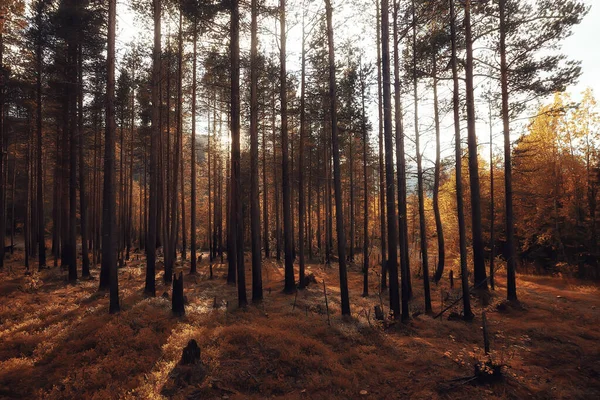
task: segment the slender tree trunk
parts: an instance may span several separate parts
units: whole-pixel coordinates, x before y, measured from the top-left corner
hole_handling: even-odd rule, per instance
[[[434,120],[436,136],[436,153],[433,200],[433,206],[435,218],[437,239],[438,241],[438,262],[436,272],[434,278],[434,282],[439,282],[443,275],[445,260],[445,248],[444,235],[439,203],[439,193],[441,174],[441,154],[439,104],[438,99],[437,54],[435,54],[432,59],[433,71],[433,84],[434,106]]]
[[[385,180],[383,139],[383,124],[382,86],[381,31],[381,20],[380,3],[376,0],[377,14],[376,20],[377,26],[377,60],[378,110],[378,121],[379,131],[378,140],[379,150],[378,154],[379,166],[379,207],[380,225],[381,257],[381,264],[382,268],[381,277],[381,290],[387,288],[387,269],[386,230],[386,220],[385,207],[386,203],[385,194],[386,193]]]
[[[413,58],[413,78],[414,112],[415,145],[416,151],[419,210],[420,243],[422,260],[422,266],[424,286],[425,310],[426,313],[432,313],[430,289],[428,255],[428,249],[426,225],[424,202],[424,189],[422,165],[422,156],[420,148],[419,116],[418,113],[418,92],[416,42],[416,20],[415,1],[412,2]]]
[[[77,173],[77,141],[79,133],[77,123],[77,95],[78,91],[77,78],[77,46],[75,38],[70,38],[67,51],[68,63],[68,74],[69,80],[68,89],[68,123],[69,135],[69,178],[68,182],[69,192],[68,240],[68,278],[71,283],[77,280]],[[72,28],[79,30],[79,25],[73,26],[80,23],[72,21]],[[78,6],[74,3],[71,5],[78,11]],[[78,15],[72,19],[79,19]]]
[[[495,190],[494,179],[493,145],[492,113],[492,106],[490,101],[489,106],[489,125],[490,133],[489,137],[490,155],[490,251],[489,274],[490,289],[495,290],[494,273],[495,249],[495,209],[494,194]]]
[[[239,83],[240,65],[239,42],[239,0],[231,0],[231,7],[231,119],[232,148],[231,152],[232,160],[231,164],[232,168],[231,179],[231,204],[230,212],[233,217],[231,220],[233,224],[230,228],[230,240],[232,240],[232,253],[228,255],[236,261],[237,271],[238,301],[239,307],[243,307],[247,305],[243,248],[242,219],[242,205],[239,197],[241,193],[240,170],[240,92]]]
[[[369,196],[368,185],[367,164],[368,142],[368,137],[366,109],[365,104],[366,81],[365,73],[361,66],[360,84],[361,86],[361,114],[362,119],[361,124],[363,152],[363,194],[364,198],[363,203],[363,282],[363,297],[367,297],[369,294],[369,235],[368,229],[369,225]]]
[[[79,141],[79,167],[80,213],[81,244],[82,248],[82,277],[90,277],[90,265],[88,247],[88,219],[86,183],[86,175],[84,147],[83,116],[83,64],[82,45],[79,45],[78,54],[78,119]]]
[[[331,121],[331,135],[333,156],[336,218],[336,224],[338,251],[341,300],[341,309],[342,315],[351,315],[350,306],[347,277],[346,258],[346,244],[344,226],[342,198],[341,183],[340,153],[338,137],[337,116],[337,101],[335,69],[335,59],[333,37],[332,8],[330,0],[325,0],[327,24],[328,45],[329,59],[329,89]]]
[[[2,269],[4,265],[5,247],[6,222],[5,203],[5,195],[4,174],[3,170],[4,166],[4,145],[5,141],[4,134],[4,113],[5,91],[5,75],[0,72],[0,269]],[[0,70],[3,70],[3,56],[4,44],[2,31],[0,31]]]
[[[196,230],[196,196],[197,192],[196,185],[197,178],[196,165],[196,117],[197,79],[197,52],[198,30],[198,22],[196,17],[194,17],[193,36],[192,89],[192,116],[191,120],[192,126],[191,151],[191,221],[190,225],[191,231],[191,265],[190,274],[196,274],[197,270],[197,266],[196,247],[197,243]],[[209,168],[209,207],[210,205],[210,167]],[[211,250],[209,249],[211,263],[213,258]],[[208,233],[210,234],[210,222]],[[210,156],[210,146],[209,148],[209,158]],[[210,140],[210,132],[209,134],[209,142]],[[210,157],[209,164],[210,165]]]
[[[386,174],[386,195],[388,242],[390,245],[388,251],[387,266],[389,274],[390,308],[393,312],[394,318],[400,318],[400,303],[398,281],[398,271],[397,248],[398,238],[396,224],[395,195],[395,190],[393,156],[392,123],[391,108],[390,73],[389,30],[389,4],[388,0],[381,0],[382,24],[382,61],[384,116],[385,158]],[[408,318],[408,315],[403,317]]]
[[[251,113],[250,130],[251,188],[251,232],[252,254],[252,302],[258,302],[263,299],[262,276],[262,262],[260,229],[261,228],[260,219],[259,180],[258,161],[259,163],[258,140],[258,35],[257,31],[258,5],[258,0],[252,0],[251,5]]]
[[[147,264],[144,294],[152,297],[156,296],[155,281],[156,243],[157,237],[158,203],[158,180],[157,155],[159,148],[159,136],[161,135],[160,118],[160,103],[159,99],[161,63],[161,0],[153,0],[154,34],[153,60],[152,77],[152,124],[150,150],[150,166],[149,170],[150,186],[148,224],[146,243],[146,248]]]
[[[39,248],[38,251],[38,272],[46,265],[45,230],[43,183],[44,183],[43,174],[43,154],[42,131],[42,62],[43,64],[42,54],[43,50],[42,45],[42,34],[41,30],[42,18],[41,10],[38,10],[36,17],[38,30],[40,29],[36,38],[36,97],[37,101],[36,108],[36,131],[37,135],[36,146],[37,194],[37,214],[38,224],[37,239]],[[0,143],[0,150],[2,145]]]
[[[299,155],[298,181],[299,183],[298,191],[299,205],[299,214],[298,223],[299,232],[298,236],[299,248],[299,288],[302,289],[305,287],[305,237],[304,238],[305,228],[304,224],[305,216],[305,212],[304,175],[304,153],[306,130],[306,114],[305,110],[306,102],[306,56],[305,41],[304,4],[303,2],[302,33],[301,83],[300,116],[300,132]]]
[[[262,130],[262,181],[263,185],[262,190],[262,195],[263,227],[263,237],[265,258],[270,258],[269,237],[269,221],[268,214],[269,216],[268,205],[267,175],[266,172],[266,137],[265,135],[266,127],[267,126],[263,125]]]
[[[402,105],[401,98],[399,49],[398,16],[399,6],[398,2],[394,2],[394,24],[393,28],[394,48],[394,69],[395,103],[396,151],[398,194],[398,222],[400,253],[401,293],[401,299],[402,315],[405,319],[409,317],[409,301],[412,295],[410,272],[410,260],[408,248],[408,236],[407,207],[406,205],[407,199],[405,140],[402,113]]]
[[[285,275],[285,280],[284,291],[287,293],[292,293],[296,290],[294,273],[293,258],[293,254],[291,208],[291,192],[289,174],[289,149],[288,126],[287,103],[287,83],[286,60],[286,27],[285,23],[286,15],[285,9],[286,5],[286,0],[280,0],[280,86],[282,151],[282,182],[283,204],[284,241]]]
[[[471,192],[472,239],[474,270],[474,283],[482,290],[488,290],[486,275],[482,234],[481,209],[480,182],[479,178],[478,155],[476,129],[476,121],[474,95],[473,68],[473,43],[471,25],[471,0],[465,0],[465,14],[464,18],[466,49],[466,61],[465,68],[467,121],[468,141],[469,173]]]
[[[453,108],[455,139],[455,160],[457,211],[459,235],[460,262],[463,305],[463,316],[466,321],[472,320],[474,316],[471,310],[470,301],[470,293],[468,280],[467,257],[465,220],[464,213],[462,175],[462,154],[461,145],[460,122],[459,83],[458,71],[457,48],[456,25],[456,17],[454,5],[454,0],[449,0],[452,56],[451,58],[453,81]]]
[[[504,140],[505,191],[506,223],[507,246],[508,250],[507,267],[507,299],[511,301],[517,301],[516,282],[516,255],[514,235],[513,191],[512,186],[512,168],[509,117],[508,88],[508,70],[506,58],[506,0],[499,0],[500,18],[500,45],[501,67],[502,107],[502,113]]]
[[[116,251],[116,230],[115,171],[115,135],[116,137],[114,98],[115,94],[115,48],[116,14],[116,0],[109,0],[108,23],[107,82],[106,125],[106,132],[104,166],[103,226],[102,267],[108,269],[110,278],[110,302],[109,313],[115,313],[120,311],[118,292],[118,281]]]
[[[278,169],[276,166],[278,162],[277,157],[276,130],[275,121],[276,116],[275,105],[275,91],[273,91],[272,98],[272,127],[273,161],[274,190],[274,203],[276,223],[275,229],[276,243],[276,259],[279,263],[281,259],[281,244],[280,242],[281,236],[280,205],[279,186],[279,179],[278,181],[279,174]]]

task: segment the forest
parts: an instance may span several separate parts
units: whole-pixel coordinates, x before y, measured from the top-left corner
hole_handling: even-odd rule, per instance
[[[0,399],[389,399],[393,398],[600,399],[600,215],[600,111],[591,88],[573,91],[583,75],[592,72],[563,45],[598,5],[585,0],[0,0],[0,281]]]

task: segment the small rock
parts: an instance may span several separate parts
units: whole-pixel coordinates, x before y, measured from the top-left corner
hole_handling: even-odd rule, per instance
[[[366,390],[362,390],[358,393],[363,396],[364,396],[368,394],[368,391]]]

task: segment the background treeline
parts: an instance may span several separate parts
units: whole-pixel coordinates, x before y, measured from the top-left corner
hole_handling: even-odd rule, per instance
[[[581,73],[580,65],[561,54],[559,45],[589,10],[580,0],[419,1],[343,2],[268,1],[132,0],[117,6],[132,8],[128,14],[109,14],[111,2],[91,0],[4,0],[0,6],[1,87],[0,231],[8,244],[0,247],[0,263],[22,243],[27,270],[35,257],[41,269],[50,261],[68,268],[70,280],[90,276],[90,270],[101,263],[103,238],[114,237],[119,266],[138,250],[149,252],[146,292],[154,296],[155,248],[163,263],[165,282],[171,282],[174,269],[189,257],[195,273],[198,252],[208,253],[211,265],[228,254],[228,280],[240,286],[240,304],[244,303],[243,250],[253,252],[253,299],[261,300],[260,255],[285,261],[286,291],[295,291],[294,259],[300,264],[299,286],[304,286],[304,262],[339,263],[343,298],[347,262],[361,262],[367,295],[369,274],[376,268],[381,289],[389,285],[391,309],[399,316],[400,281],[403,304],[411,300],[412,275],[423,279],[427,299],[430,278],[438,282],[448,269],[461,270],[465,287],[471,269],[476,288],[493,287],[494,259],[507,260],[508,298],[516,299],[514,271],[532,264],[538,272],[568,272],[595,279],[600,276],[597,207],[600,168],[597,106],[589,90],[578,104],[563,95],[537,110],[540,101],[574,83]],[[136,31],[133,43],[123,43],[117,33],[117,74],[111,82],[111,33],[115,20],[121,29]],[[108,201],[114,198],[116,230],[105,231]],[[293,43],[294,59],[285,52],[287,32],[301,32]],[[109,266],[102,266],[100,288],[110,286]],[[527,126],[518,121],[533,114]]]

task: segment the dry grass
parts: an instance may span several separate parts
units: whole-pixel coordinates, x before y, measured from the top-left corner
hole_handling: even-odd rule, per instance
[[[18,260],[12,261],[12,275],[5,271],[0,274],[0,398],[38,398],[61,399],[84,398],[242,398],[380,399],[395,398],[600,398],[600,335],[598,331],[600,298],[598,286],[557,278],[519,276],[518,288],[523,307],[496,307],[504,296],[504,287],[498,288],[487,311],[494,363],[504,365],[505,381],[494,385],[480,386],[448,381],[473,374],[473,364],[483,358],[480,318],[481,306],[474,302],[477,318],[472,324],[420,315],[407,324],[383,325],[374,321],[372,310],[379,300],[375,270],[371,277],[371,296],[362,298],[362,279],[358,266],[351,266],[350,287],[353,318],[341,319],[336,267],[310,266],[319,283],[295,295],[282,294],[283,269],[272,261],[264,261],[265,301],[242,310],[237,309],[236,289],[225,284],[226,265],[215,265],[215,280],[208,280],[204,261],[199,276],[185,278],[185,293],[189,300],[184,319],[171,317],[170,301],[160,297],[149,299],[143,298],[144,260],[132,261],[119,271],[122,312],[116,316],[107,315],[108,298],[97,290],[97,280],[66,284],[64,271],[53,269],[25,277]],[[184,385],[177,383],[175,368],[186,342],[193,338],[199,343],[207,376],[200,384]],[[434,311],[442,308],[441,300],[449,291],[444,283],[432,291]],[[413,312],[422,309],[421,281],[414,280],[415,298],[411,305]],[[327,322],[322,280],[326,282],[332,325]],[[170,292],[158,276],[157,293]],[[387,297],[382,298],[387,311]],[[213,309],[215,298],[219,308]]]

